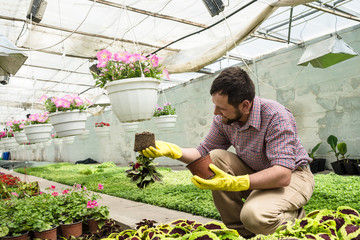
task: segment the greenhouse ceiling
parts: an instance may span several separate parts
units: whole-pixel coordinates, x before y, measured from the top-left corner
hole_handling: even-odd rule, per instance
[[[94,64],[97,51],[104,49],[114,52],[123,51],[148,54],[155,53],[162,58],[162,62],[170,72],[170,81],[164,80],[161,86],[165,88],[244,61],[249,61],[282,48],[296,45],[301,47],[304,41],[328,34],[359,24],[360,20],[360,0],[311,1],[307,0],[223,0],[224,8],[218,13],[211,13],[205,3],[222,2],[218,0],[191,1],[177,0],[36,0],[1,0],[0,17],[0,51],[0,57],[18,48],[26,57],[19,61],[18,71],[15,65],[9,66],[15,68],[16,73],[10,75],[8,83],[6,77],[0,75],[0,123],[12,120],[24,119],[27,113],[41,112],[43,108],[38,99],[45,94],[49,96],[60,96],[70,93],[80,94],[92,100],[103,93],[103,89],[94,88],[94,81],[88,67]],[[36,9],[36,14],[30,16],[31,9]],[[3,42],[9,41],[11,45],[7,45]]]

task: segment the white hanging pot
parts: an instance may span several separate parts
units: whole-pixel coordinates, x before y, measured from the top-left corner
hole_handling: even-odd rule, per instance
[[[16,141],[19,145],[20,144],[27,143],[28,141],[27,137],[26,136],[25,131],[21,131],[19,132],[15,132],[13,133]]]
[[[28,125],[24,127],[24,131],[29,142],[32,143],[46,142],[51,139],[52,125],[50,124],[37,124],[33,125]]]
[[[86,122],[87,118],[87,113],[83,111],[81,112],[78,110],[72,110],[74,111],[61,112],[57,112],[49,114],[50,121],[54,128],[57,136],[60,137],[65,137],[70,136],[81,135],[85,129]]]
[[[2,142],[4,146],[5,150],[9,150],[16,149],[19,145],[16,141],[14,137],[11,137],[7,138],[2,138]]]
[[[132,132],[137,130],[138,128],[138,122],[130,122],[128,123],[122,123],[122,125],[123,127],[126,132]]]
[[[154,113],[158,97],[158,90],[160,82],[159,80],[152,78],[128,78],[130,79],[125,79],[108,82],[104,87],[110,100],[112,109],[116,115],[120,122],[127,122],[142,121],[151,119]]]
[[[108,127],[95,127],[95,132],[98,137],[105,137],[109,136],[110,132],[110,127],[106,126]]]
[[[81,133],[83,134],[77,135],[77,138],[81,140],[85,140],[88,139],[88,138],[90,134],[89,130],[85,130]]]
[[[164,130],[164,131],[173,129],[175,127],[177,115],[161,115],[163,116],[155,117],[154,118],[154,119],[156,126],[159,130]]]
[[[63,143],[69,145],[73,143],[74,143],[75,137],[76,136],[69,136],[71,137],[67,137],[63,138]]]

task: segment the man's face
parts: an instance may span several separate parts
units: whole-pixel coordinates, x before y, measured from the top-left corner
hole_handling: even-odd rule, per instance
[[[228,125],[234,122],[238,121],[242,118],[243,114],[240,110],[228,103],[228,96],[226,95],[221,95],[217,93],[216,93],[212,95],[212,100],[214,104],[215,108],[214,113],[216,115],[221,115],[222,117],[222,121],[223,123]]]

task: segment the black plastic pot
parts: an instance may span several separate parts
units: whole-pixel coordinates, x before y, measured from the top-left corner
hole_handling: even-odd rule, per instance
[[[354,159],[345,159],[343,163],[346,171],[348,175],[357,175],[358,173],[357,167],[354,165],[357,161]]]
[[[326,160],[325,158],[317,158],[318,162],[318,172],[320,172],[325,170]]]
[[[310,169],[312,173],[316,173],[318,172],[319,162],[317,159],[313,159],[313,160],[310,164]]]
[[[360,174],[360,159],[358,163],[358,161],[354,162],[353,163],[354,166],[357,170],[359,176]]]
[[[335,174],[341,175],[345,175],[346,173],[346,172],[345,168],[343,164],[343,160],[338,160],[340,161],[331,162],[331,164]]]

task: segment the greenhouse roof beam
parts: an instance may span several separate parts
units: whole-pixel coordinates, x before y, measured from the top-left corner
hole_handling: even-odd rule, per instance
[[[34,23],[33,21],[33,25],[36,26],[62,31],[71,33],[74,31],[71,29],[69,29],[57,26],[40,23]],[[110,40],[114,40],[114,37],[97,34],[90,33],[88,32],[77,31],[73,33],[75,33],[81,35],[92,37],[95,37]],[[16,18],[5,16],[1,16],[0,14],[0,19],[2,19],[12,21],[27,22],[27,20],[23,19]],[[157,46],[138,41],[137,44],[143,46],[154,48],[160,48],[160,46]],[[115,39],[118,41],[122,42],[131,43],[132,45],[133,41],[132,40],[122,39]],[[176,52],[180,51],[179,49],[175,49],[166,47],[167,48],[161,48],[163,49]]]
[[[311,8],[325,12],[331,14],[342,17],[346,18],[350,20],[359,21],[360,23],[360,18],[347,13],[344,13],[344,11],[339,11],[335,8],[333,7],[330,9],[326,7],[317,6],[313,4],[307,3],[304,4],[304,5]]]
[[[97,0],[96,3],[102,4],[114,7],[121,8],[125,10],[126,10],[142,14],[154,17],[159,18],[165,19],[173,21],[190,25],[202,28],[207,28],[207,25],[190,21],[185,19],[178,18],[166,15],[156,13],[128,6],[112,2],[103,0]],[[94,2],[94,0],[90,0],[88,1]]]

